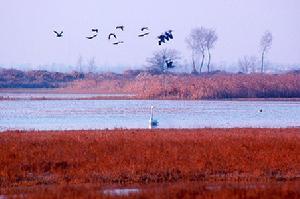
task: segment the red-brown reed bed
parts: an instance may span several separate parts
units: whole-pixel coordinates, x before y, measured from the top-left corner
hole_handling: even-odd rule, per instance
[[[234,182],[243,183],[248,182],[252,183],[289,182],[299,182],[300,170],[300,128],[291,128],[289,129],[195,129],[187,130],[183,129],[149,130],[123,130],[81,131],[24,132],[20,131],[6,132],[0,134],[0,185],[2,191],[15,190],[21,187],[48,186],[66,187],[75,186],[90,184],[102,186],[118,185],[125,186],[136,184],[140,185],[162,183],[187,183],[191,182],[204,183]],[[194,193],[184,188],[183,193]],[[235,191],[227,191],[230,196]]]

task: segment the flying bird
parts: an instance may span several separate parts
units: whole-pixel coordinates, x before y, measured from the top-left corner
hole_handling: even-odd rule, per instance
[[[159,39],[158,44],[161,45],[163,43],[165,43],[166,37],[166,36],[162,34],[163,35],[158,36],[157,38]]]
[[[57,37],[63,37],[63,31],[62,31],[59,33],[56,31],[53,32],[55,33]]]
[[[111,38],[112,37],[114,37],[116,40],[117,38],[116,34],[112,33],[110,33],[108,37],[109,41]]]
[[[159,39],[163,42],[165,42],[166,36],[162,34],[163,35],[158,36],[158,40]]]
[[[174,38],[172,32],[172,30],[168,30],[170,31],[167,31],[159,36],[158,37],[159,40],[158,43],[160,46],[163,42],[164,44],[166,41],[170,41],[169,40]]]
[[[173,65],[173,61],[169,60],[164,61],[166,62],[167,68],[174,68],[176,66]]]
[[[150,34],[148,31],[147,33],[144,33],[137,36],[139,37],[143,37]]]
[[[94,32],[98,33],[98,29],[92,29],[92,32]]]
[[[89,37],[85,37],[90,40],[96,37],[97,35],[96,33],[95,35]]]
[[[118,45],[122,43],[124,43],[124,41],[117,41],[119,42],[114,42],[113,45]]]
[[[120,29],[120,30],[124,31],[124,26],[117,26],[116,29]]]
[[[173,37],[172,30],[168,30],[170,31],[165,32],[165,36],[169,39],[173,39]]]
[[[168,41],[171,39],[165,34],[165,39]]]
[[[149,28],[147,27],[143,27],[142,26],[141,31],[149,30]]]

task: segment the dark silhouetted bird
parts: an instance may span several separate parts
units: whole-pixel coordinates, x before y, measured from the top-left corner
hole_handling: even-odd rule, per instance
[[[117,41],[119,42],[114,42],[113,45],[118,45],[122,43],[124,43],[124,41]]]
[[[173,65],[173,61],[169,60],[167,60],[165,61],[168,69],[170,68],[174,68],[176,66]]]
[[[147,27],[143,27],[142,26],[141,31],[149,30],[149,28]]]
[[[62,31],[59,33],[56,31],[53,32],[55,33],[57,37],[63,37],[63,31]]]
[[[117,26],[116,29],[120,29],[120,30],[124,31],[124,26]]]
[[[108,37],[109,41],[111,38],[112,37],[114,37],[116,40],[117,38],[116,34],[112,33],[110,33]]]
[[[138,37],[142,37],[146,36],[150,34],[148,31],[147,33],[145,33],[138,35]]]
[[[89,37],[85,37],[90,40],[96,37],[97,35],[96,33],[95,35]]]
[[[165,33],[166,38],[171,39],[173,39],[174,38],[172,32],[172,30],[170,30],[166,32]]]
[[[159,41],[158,42],[159,45],[162,45],[160,44],[165,43],[166,37],[166,36],[162,34],[163,35],[158,36]]]
[[[171,39],[169,37],[165,35],[165,39],[168,41]]]
[[[98,29],[92,29],[92,32],[94,32],[98,33]]]

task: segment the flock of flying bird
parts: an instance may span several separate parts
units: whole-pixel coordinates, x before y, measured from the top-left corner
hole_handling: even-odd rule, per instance
[[[172,32],[172,30],[168,30],[170,31],[166,31],[157,37],[158,39],[158,45],[161,45],[174,38]],[[124,41],[118,41],[117,38],[118,38],[116,34],[117,33],[110,33],[108,36],[108,40],[112,40],[114,38],[112,45],[118,45],[124,43]],[[144,37],[149,35],[150,34],[149,29],[148,27],[143,27],[139,30],[141,30],[141,33],[137,36],[140,37]],[[97,29],[93,29],[91,30],[94,34],[91,36],[85,37],[90,40],[95,38],[96,37],[97,37],[99,30]],[[63,31],[59,32],[55,31],[54,32],[58,38],[63,37]],[[117,30],[124,31],[125,28],[122,24],[121,26],[117,26],[115,29]]]
[[[174,38],[172,33],[173,31],[171,30],[167,30],[169,31],[166,31],[157,37],[158,41],[158,45],[161,45]],[[118,45],[124,43],[124,41],[119,41],[117,36],[116,33],[110,33],[108,36],[108,40],[112,40],[114,42],[111,44],[115,45]],[[149,35],[150,34],[149,29],[148,27],[143,27],[140,29],[141,33],[137,36],[140,37],[144,37]],[[97,37],[99,30],[97,29],[92,29],[90,30],[94,33],[93,34],[92,36],[87,36],[86,38],[90,40],[95,39],[93,38]],[[174,68],[173,61],[169,59],[170,60],[165,60],[166,66],[166,68]],[[63,36],[63,31],[59,32],[55,31],[54,32],[58,38],[64,37]],[[124,31],[125,27],[122,25],[120,26],[116,26],[115,30]]]

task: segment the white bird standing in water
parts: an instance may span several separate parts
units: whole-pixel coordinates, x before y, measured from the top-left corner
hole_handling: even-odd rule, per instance
[[[151,115],[149,121],[149,129],[150,129],[154,128],[158,126],[158,121],[155,119],[153,119],[153,108],[155,107],[151,106]]]

